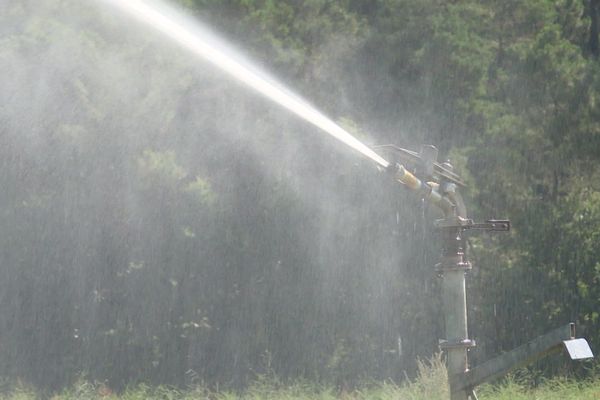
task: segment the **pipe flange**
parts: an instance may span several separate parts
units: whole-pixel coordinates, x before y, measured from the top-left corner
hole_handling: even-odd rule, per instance
[[[435,268],[436,272],[442,273],[452,271],[467,271],[472,269],[472,264],[468,261],[463,261],[465,262],[451,263],[447,263],[441,262],[435,265]]]
[[[441,340],[439,344],[440,350],[455,349],[461,349],[472,348],[476,347],[476,343],[475,340],[467,339],[463,339],[465,340],[453,341]]]

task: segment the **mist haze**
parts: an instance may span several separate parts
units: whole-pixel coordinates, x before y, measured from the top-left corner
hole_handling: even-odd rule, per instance
[[[415,374],[417,358],[431,357],[444,335],[436,264],[440,250],[432,223],[440,214],[376,169],[373,162],[186,52],[159,34],[99,1],[6,1],[0,19],[0,376],[54,392],[82,378],[102,382],[117,390],[136,383],[242,387],[265,374],[350,387],[372,379],[400,381]],[[598,345],[597,233],[600,216],[597,101],[600,71],[590,31],[592,20],[584,2],[513,1],[502,4],[467,1],[444,5],[436,1],[245,2],[180,1],[178,7],[260,67],[368,145],[391,143],[418,151],[420,144],[435,144],[470,184],[464,193],[472,219],[511,217],[515,229],[503,237],[473,237],[469,254],[477,269],[468,279],[470,328],[479,345],[472,357],[481,361],[565,322],[576,321],[593,345]]]

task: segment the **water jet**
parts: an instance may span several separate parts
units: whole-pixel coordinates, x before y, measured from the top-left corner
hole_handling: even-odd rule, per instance
[[[570,324],[551,332],[494,359],[470,369],[468,362],[468,350],[477,345],[468,335],[465,276],[472,266],[466,258],[466,243],[463,233],[468,230],[491,231],[508,231],[511,223],[507,220],[491,220],[481,223],[476,223],[469,219],[458,188],[465,185],[461,178],[454,172],[451,163],[437,163],[438,150],[433,146],[424,146],[419,153],[390,145],[378,147],[396,152],[403,163],[391,163],[342,128],[311,105],[246,62],[210,40],[208,36],[181,23],[175,10],[151,5],[144,0],[104,0],[154,28],[197,56],[207,61],[237,80],[331,135],[373,161],[377,166],[386,171],[397,181],[440,209],[445,217],[435,222],[442,235],[442,261],[436,265],[436,271],[443,277],[442,294],[445,319],[445,338],[440,344],[440,348],[447,354],[448,374],[452,400],[476,399],[474,388],[481,383],[505,373],[512,368],[564,348],[572,359],[587,359],[593,356],[585,339],[575,339],[574,325]]]

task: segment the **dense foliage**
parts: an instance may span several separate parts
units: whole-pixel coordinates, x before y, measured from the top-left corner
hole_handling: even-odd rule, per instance
[[[150,31],[98,3],[72,0],[6,1],[0,21],[0,375],[55,390],[83,375],[116,389],[137,382],[180,385],[191,382],[240,387],[264,372],[287,378],[303,378],[346,386],[365,379],[397,379],[414,374],[417,357],[432,355],[444,334],[435,264],[439,250],[431,223],[438,215],[348,149],[242,87]],[[469,279],[470,329],[479,346],[472,356],[479,361],[572,320],[597,349],[600,344],[600,164],[600,77],[597,0],[375,0],[180,0],[182,8],[204,21],[367,143],[392,143],[415,149],[424,142],[437,145],[470,184],[464,195],[473,219],[510,217],[514,228],[508,235],[471,237],[471,253],[476,269]]]

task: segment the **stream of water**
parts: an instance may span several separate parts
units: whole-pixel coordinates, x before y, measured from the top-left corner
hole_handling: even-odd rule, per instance
[[[202,31],[198,25],[197,29],[190,27],[187,19],[178,15],[177,11],[162,3],[153,2],[142,0],[103,0],[112,4],[162,33],[194,54],[208,61],[231,76],[247,85],[263,95],[321,129],[385,168],[390,164],[367,146],[312,106],[272,79],[259,72],[257,68],[224,48],[221,44]]]

